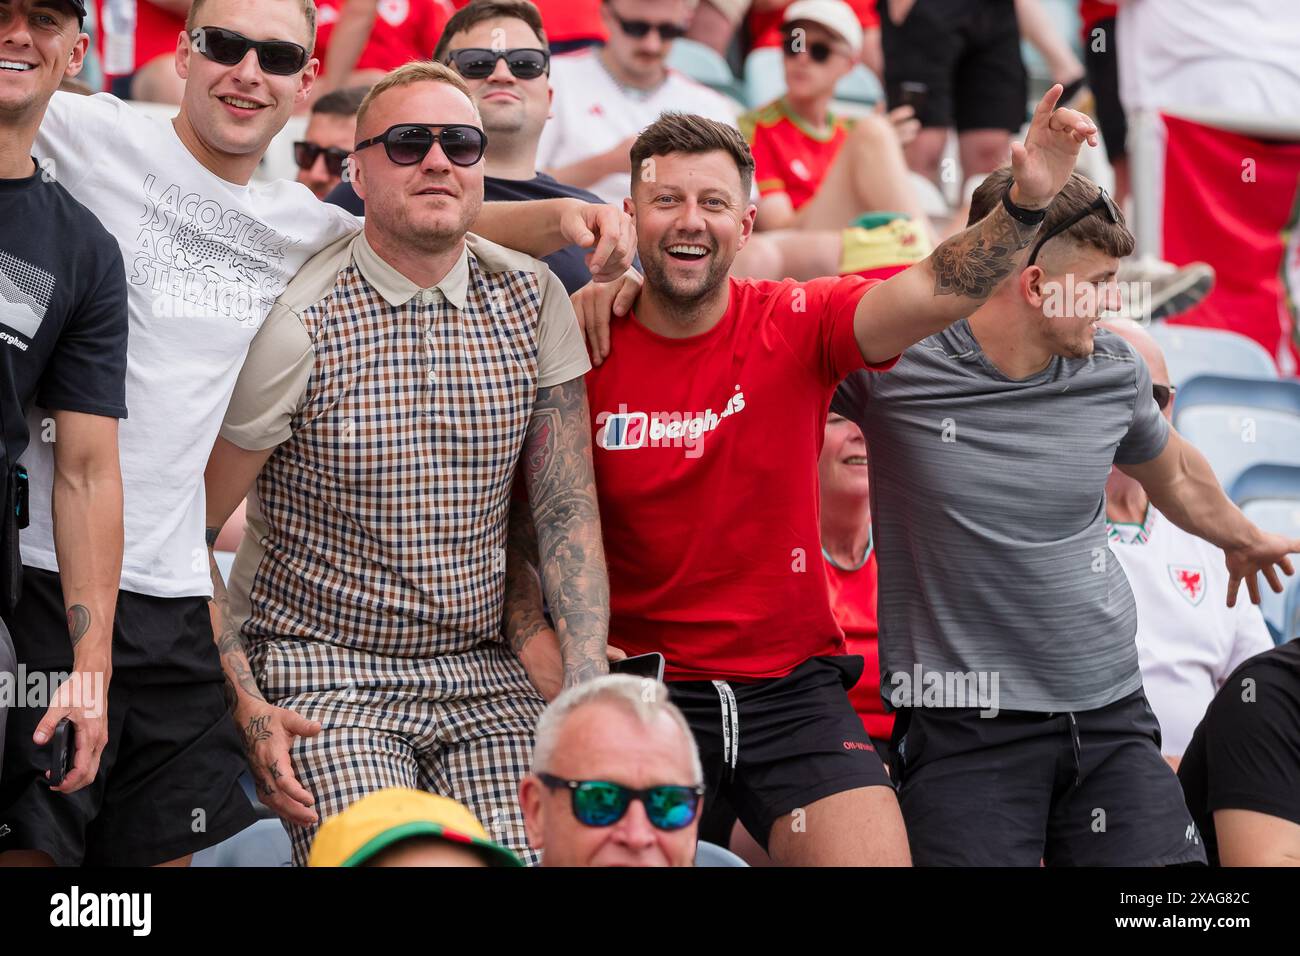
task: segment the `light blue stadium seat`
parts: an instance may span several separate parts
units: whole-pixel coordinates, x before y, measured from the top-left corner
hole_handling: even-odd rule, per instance
[[[702,840],[697,842],[697,851],[694,863],[695,867],[747,867],[748,865],[744,860],[729,850],[717,845]]]
[[[744,103],[745,95],[741,84],[724,58],[707,45],[687,39],[674,40],[667,62],[670,67],[711,88]]]
[[[191,865],[197,867],[287,867],[292,865],[292,853],[290,841],[284,828],[278,819],[260,819],[251,826],[221,843],[195,854]]]
[[[1190,378],[1180,385],[1176,396],[1175,411],[1176,417],[1198,405],[1234,406],[1273,410],[1300,416],[1300,381],[1288,379],[1267,378],[1214,374],[1200,374]]]
[[[1294,497],[1254,497],[1244,502],[1242,509],[1247,518],[1263,530],[1294,538],[1300,538],[1300,493]],[[1260,609],[1279,643],[1296,636],[1300,623],[1297,619],[1297,594],[1300,590],[1300,577],[1281,578],[1284,588],[1283,594],[1275,594],[1264,580],[1260,579]],[[1279,468],[1283,466],[1257,465],[1249,469],[1233,484],[1234,491],[1239,487],[1262,483],[1256,474],[1263,469]],[[1244,587],[1238,596],[1240,601],[1248,598]],[[1300,474],[1300,468],[1292,468],[1288,471]]]
[[[1271,463],[1251,465],[1237,477],[1228,491],[1232,500],[1240,506],[1247,502],[1258,499],[1282,500],[1296,503],[1300,508],[1300,466]]]
[[[1196,375],[1205,374],[1231,375],[1258,378],[1278,378],[1278,372],[1272,357],[1259,343],[1243,335],[1225,330],[1155,323],[1148,328],[1164,353],[1173,384],[1179,387]]]
[[[745,98],[751,107],[761,106],[781,96],[785,91],[783,51],[776,47],[764,47],[752,51],[746,59],[744,67],[744,80]],[[836,101],[861,106],[872,106],[885,97],[877,76],[860,63],[837,85],[834,95]]]
[[[1176,420],[1178,431],[1207,457],[1224,488],[1230,487],[1237,477],[1250,466],[1261,462],[1300,465],[1300,416],[1271,409],[1204,404],[1178,411]]]

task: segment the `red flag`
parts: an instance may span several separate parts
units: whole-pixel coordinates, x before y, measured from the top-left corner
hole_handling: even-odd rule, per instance
[[[1167,133],[1164,189],[1163,258],[1178,265],[1200,260],[1214,266],[1217,276],[1214,290],[1198,307],[1174,319],[1173,323],[1230,329],[1254,338],[1268,350],[1284,373],[1294,374],[1300,361],[1296,306],[1300,299],[1300,248],[1297,244],[1297,218],[1300,213],[1300,142],[1265,140],[1208,127],[1188,120],[1162,116]]]

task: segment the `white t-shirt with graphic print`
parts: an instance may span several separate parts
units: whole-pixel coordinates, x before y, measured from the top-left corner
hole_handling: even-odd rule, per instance
[[[319,202],[305,187],[287,180],[241,186],[226,181],[204,168],[180,141],[171,122],[154,120],[106,93],[88,97],[58,92],[50,103],[34,149],[44,169],[96,215],[121,245],[130,299],[126,394],[129,418],[120,424],[119,440],[124,489],[125,543],[121,588],[158,597],[211,595],[205,543],[203,472],[250,343],[275,300],[304,262],[331,242],[360,228],[359,220],[337,207]],[[37,408],[32,414],[32,442],[23,459],[31,475],[32,521],[21,537],[24,564],[57,571],[51,523],[52,445],[43,439],[45,413]]]
[[[1151,505],[1144,525],[1107,523],[1110,547],[1124,571],[1136,600],[1139,662],[1145,693],[1162,729],[1162,753],[1181,757],[1219,686],[1242,661],[1274,646],[1260,609],[1251,603],[1243,585],[1235,608],[1226,607],[1228,576],[1222,550],[1178,528]]]

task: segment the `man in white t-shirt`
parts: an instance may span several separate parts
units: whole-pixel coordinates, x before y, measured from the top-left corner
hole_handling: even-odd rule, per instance
[[[1230,609],[1221,598],[1229,584],[1223,552],[1208,542],[1184,532],[1157,511],[1138,481],[1113,468],[1107,486],[1107,527],[1110,548],[1122,566],[1136,599],[1139,664],[1146,695],[1161,727],[1161,752],[1175,769],[1208,705],[1225,679],[1243,661],[1274,646],[1258,605],[1242,600]],[[1121,319],[1103,324],[1127,340],[1150,367],[1156,401],[1166,418],[1172,421],[1173,391],[1163,355],[1151,335],[1135,322]]]
[[[666,66],[673,40],[684,35],[696,5],[695,0],[605,0],[600,12],[609,34],[607,45],[552,59],[553,115],[544,129],[538,152],[537,164],[562,182],[592,190],[608,203],[619,204],[629,195],[630,148],[637,135],[665,111],[681,111],[736,125],[739,109],[733,101]]]
[[[179,114],[172,122],[154,122],[112,96],[53,96],[35,147],[44,169],[93,212],[118,240],[125,265],[130,315],[126,393],[131,416],[119,431],[124,497],[125,550],[114,632],[108,732],[114,760],[103,759],[96,784],[73,796],[30,788],[0,811],[0,819],[31,836],[20,847],[11,834],[0,850],[24,849],[26,862],[144,865],[187,862],[190,855],[250,825],[255,817],[237,782],[247,763],[225,701],[232,688],[256,695],[239,642],[215,645],[207,605],[212,593],[204,531],[203,471],[249,345],[277,297],[302,265],[325,246],[359,230],[359,221],[292,182],[249,183],[270,142],[309,95],[315,76],[315,6],[308,0],[196,0],[177,42],[176,68],[186,87]],[[596,246],[591,270],[599,278],[613,278],[629,266],[634,242],[629,220],[618,210],[569,200],[487,206],[474,224],[475,232],[540,256],[572,243]],[[31,475],[31,524],[23,535],[24,596],[9,621],[34,639],[65,643],[68,639],[49,512],[54,459],[49,443],[33,443],[23,459]],[[268,703],[244,729],[246,744],[266,734],[315,733],[318,727]]]

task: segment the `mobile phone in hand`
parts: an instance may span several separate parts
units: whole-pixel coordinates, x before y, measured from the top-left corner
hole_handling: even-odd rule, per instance
[[[75,727],[67,717],[60,720],[53,733],[49,746],[50,752],[49,783],[51,787],[58,787],[66,778],[74,765],[75,749]]]
[[[654,652],[625,658],[610,664],[610,674],[629,674],[633,676],[648,678],[662,682],[665,668],[665,658],[661,653]]]

